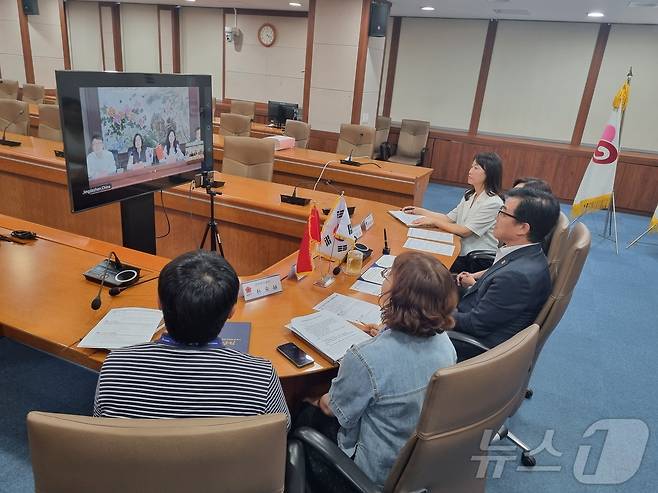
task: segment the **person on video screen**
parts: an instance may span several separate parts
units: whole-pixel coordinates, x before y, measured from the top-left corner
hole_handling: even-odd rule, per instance
[[[140,133],[136,133],[133,138],[133,145],[128,150],[128,160],[127,165],[128,169],[151,165],[153,161],[153,153],[152,149],[144,146],[143,143],[143,138]]]
[[[167,133],[167,137],[164,145],[164,149],[163,162],[168,163],[172,163],[178,161],[184,161],[185,157],[181,149],[174,130],[170,128]]]
[[[92,152],[87,156],[87,173],[90,180],[92,180],[114,174],[117,172],[116,163],[113,154],[105,149],[103,140],[101,136],[97,134],[92,136],[91,145]]]

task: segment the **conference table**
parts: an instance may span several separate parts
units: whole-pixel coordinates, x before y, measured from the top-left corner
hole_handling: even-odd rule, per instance
[[[302,148],[292,148],[274,152],[273,182],[311,190],[322,172],[322,180],[317,188],[325,191],[338,192],[342,191],[347,195],[387,203],[401,207],[408,205],[421,205],[433,170],[428,168],[372,159],[356,159],[364,163],[361,167],[339,163],[345,156],[334,153]],[[216,169],[221,170],[221,162],[223,158],[224,135],[213,135],[213,154]]]
[[[283,135],[284,132],[283,129],[272,126],[263,123],[253,122],[252,120],[251,127],[251,136],[259,138],[271,136],[276,135]],[[216,116],[213,120],[213,134],[219,134],[220,130],[220,118]]]
[[[38,239],[19,243],[0,242],[0,268],[8,281],[0,284],[0,334],[53,355],[94,370],[99,370],[108,351],[79,348],[77,344],[111,308],[132,307],[158,308],[156,281],[135,286],[115,297],[110,297],[104,288],[101,308],[96,312],[89,307],[98,290],[98,285],[85,280],[82,273],[106,258],[110,251],[115,251],[124,263],[141,267],[142,279],[154,278],[168,261],[166,257],[147,254],[113,244],[0,214],[0,234],[7,236],[14,230],[29,230],[37,233]],[[324,388],[335,374],[337,367],[285,327],[292,318],[314,312],[312,307],[333,293],[340,293],[377,304],[377,297],[349,289],[357,278],[340,273],[329,288],[317,287],[314,282],[336,265],[316,258],[317,270],[299,281],[290,271],[297,258],[294,251],[252,276],[241,276],[241,281],[279,274],[282,280],[283,292],[247,302],[240,298],[232,321],[251,322],[249,353],[272,361],[281,379],[288,400],[292,405],[315,387]],[[392,254],[400,254],[406,237],[406,227],[386,213],[387,205],[372,208],[375,225],[359,240],[373,249],[373,255],[364,264],[364,270],[380,257],[383,246],[383,227],[388,231],[388,241]],[[276,346],[292,341],[314,358],[315,364],[300,369],[295,367],[276,351]],[[459,251],[459,241],[456,237],[453,256],[437,256],[447,266],[451,265]],[[267,245],[242,245],[256,257]],[[327,194],[316,192],[319,201]]]

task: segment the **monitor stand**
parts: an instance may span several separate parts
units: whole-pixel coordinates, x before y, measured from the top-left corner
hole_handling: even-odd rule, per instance
[[[143,195],[121,201],[121,214],[123,246],[129,248],[155,255],[156,251],[155,217],[154,194],[149,193]]]

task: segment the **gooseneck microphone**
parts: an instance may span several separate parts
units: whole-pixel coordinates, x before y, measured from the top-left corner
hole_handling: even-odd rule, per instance
[[[110,288],[109,293],[109,295],[114,297],[120,294],[127,289],[134,287],[138,285],[150,282],[159,278],[158,276],[151,278],[137,282],[128,286],[122,287],[114,287]]]
[[[3,132],[2,139],[0,139],[0,145],[5,145],[13,147],[21,145],[21,142],[8,140],[6,138],[6,133],[8,128],[16,122],[19,118],[21,116],[25,113],[25,109],[21,109],[13,119],[4,127]]]
[[[114,252],[110,252],[110,253],[106,259],[106,263],[102,278],[100,284],[98,292],[95,298],[91,301],[91,305],[90,305],[93,310],[97,310],[102,306],[101,294],[110,264],[111,260],[109,259],[114,255],[116,259],[116,255]]]

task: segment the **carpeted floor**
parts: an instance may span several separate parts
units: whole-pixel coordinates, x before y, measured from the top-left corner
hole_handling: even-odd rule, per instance
[[[552,446],[537,454],[538,466],[532,471],[519,470],[518,454],[513,450],[496,451],[489,463],[488,493],[545,492],[629,492],[654,491],[658,478],[658,448],[655,437],[658,408],[656,351],[658,347],[658,235],[650,235],[629,250],[624,248],[629,241],[647,228],[648,217],[618,214],[620,255],[614,253],[614,244],[598,236],[603,227],[604,215],[601,211],[583,219],[593,233],[592,249],[568,311],[543,351],[531,383],[535,393],[511,421],[511,429],[532,447],[538,447],[546,436],[553,434]],[[23,493],[34,491],[24,416],[33,409],[79,414],[90,414],[96,378],[94,373],[5,339],[0,339],[0,458],[0,493]],[[463,189],[431,184],[424,205],[434,210],[447,211],[457,204]],[[648,444],[642,455],[642,448],[645,428],[649,430]],[[627,476],[631,478],[621,484],[608,484]],[[494,478],[496,464],[501,470],[500,478]],[[584,437],[589,427],[598,422],[590,434]]]

